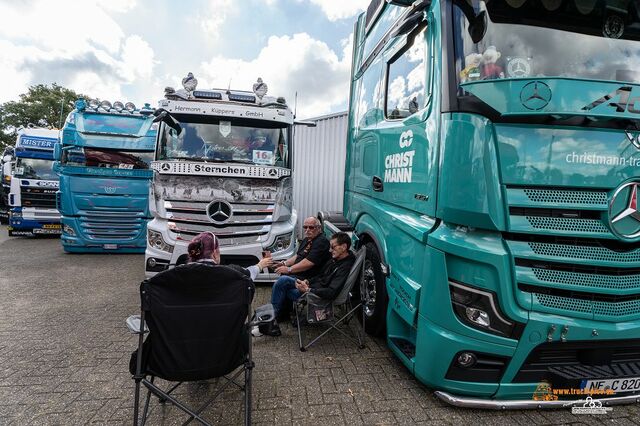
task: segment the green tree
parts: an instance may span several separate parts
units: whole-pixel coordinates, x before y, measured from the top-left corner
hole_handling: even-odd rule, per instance
[[[81,97],[88,98],[73,91],[53,83],[51,86],[40,84],[29,87],[27,93],[21,94],[19,101],[10,101],[0,105],[0,150],[7,146],[15,143],[17,129],[31,124],[42,127],[61,128],[68,113],[73,110],[75,100]]]

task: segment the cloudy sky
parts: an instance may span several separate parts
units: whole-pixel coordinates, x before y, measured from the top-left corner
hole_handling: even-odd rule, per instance
[[[82,93],[102,99],[132,101],[138,105],[148,102],[155,106],[167,85],[179,88],[182,77],[191,70],[199,81],[199,88],[226,87],[230,84],[234,89],[249,90],[258,76],[269,85],[269,95],[285,96],[292,106],[296,90],[298,94],[298,117],[307,118],[346,109],[353,25],[358,14],[366,8],[370,0],[184,0],[178,1],[164,0],[147,1],[139,0],[0,0],[0,65],[0,103],[15,99],[31,85],[56,83]]]

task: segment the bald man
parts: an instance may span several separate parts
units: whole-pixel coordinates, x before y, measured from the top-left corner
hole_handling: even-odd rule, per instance
[[[296,255],[288,259],[274,270],[282,276],[273,284],[271,302],[274,307],[276,317],[281,319],[288,310],[287,302],[291,301],[289,296],[296,292],[296,279],[308,279],[319,274],[324,266],[331,256],[329,250],[330,245],[328,240],[322,233],[320,221],[314,217],[309,217],[304,220],[303,226],[305,238],[303,239]]]

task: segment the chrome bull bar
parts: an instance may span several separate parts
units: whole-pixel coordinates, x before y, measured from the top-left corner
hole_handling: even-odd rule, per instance
[[[453,395],[449,393],[441,391],[436,391],[435,394],[437,398],[453,406],[464,408],[471,408],[497,410],[536,409],[550,409],[572,407],[585,402],[586,399],[541,401],[535,400],[495,400]],[[625,404],[640,403],[640,394],[615,397],[608,397],[599,399],[603,406],[620,405]]]

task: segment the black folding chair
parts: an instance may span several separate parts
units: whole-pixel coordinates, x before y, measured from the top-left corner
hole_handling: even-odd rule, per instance
[[[356,321],[355,332],[349,326],[350,321],[363,304],[362,300],[357,301],[354,307],[352,290],[364,268],[364,262],[366,255],[366,250],[364,246],[355,253],[356,259],[340,292],[334,300],[322,299],[311,293],[305,293],[293,304],[296,318],[300,351],[305,351],[323,337],[333,330],[337,331],[356,344],[360,349],[364,348],[364,339],[362,326]],[[327,327],[324,331],[308,343],[304,343],[303,327],[308,324],[318,324]]]
[[[199,263],[194,263],[177,267],[160,273],[140,284],[141,306],[140,318],[131,317],[126,321],[130,330],[139,335],[137,351],[132,354],[130,367],[135,383],[134,425],[146,422],[149,412],[151,394],[157,397],[160,403],[169,402],[189,415],[185,424],[195,420],[208,426],[201,414],[231,383],[237,386],[244,392],[244,424],[251,424],[251,379],[253,364],[250,329],[254,326],[274,319],[273,309],[256,312],[253,321],[247,321],[255,288],[251,279],[239,271],[230,267]],[[171,394],[183,382],[208,380],[215,378],[226,379],[217,391],[206,403],[194,410]],[[148,389],[141,420],[139,416],[141,384]],[[166,390],[162,389],[153,381],[157,378],[178,383]],[[244,383],[238,383],[237,378],[244,373]],[[149,335],[142,341],[148,328]]]

